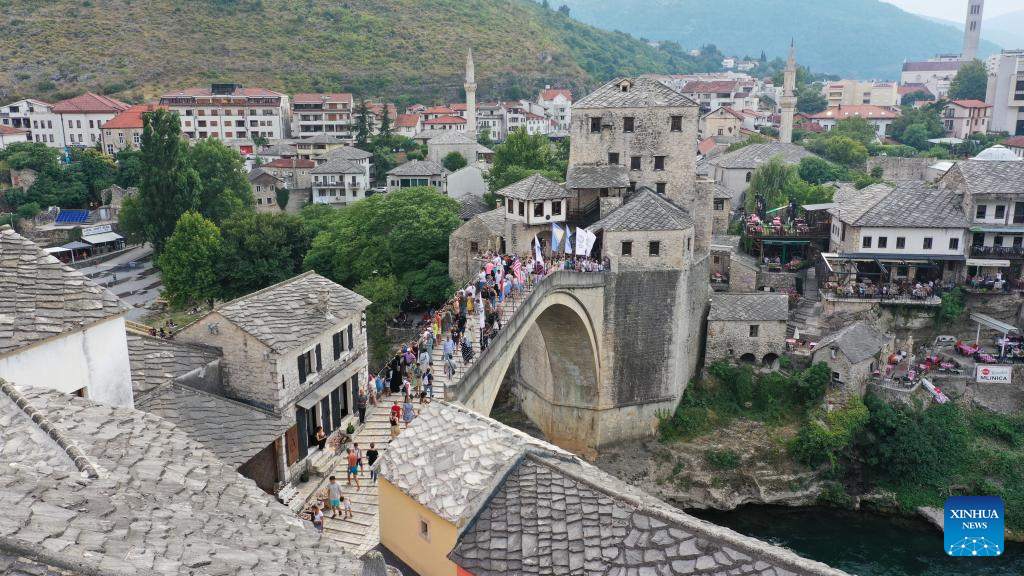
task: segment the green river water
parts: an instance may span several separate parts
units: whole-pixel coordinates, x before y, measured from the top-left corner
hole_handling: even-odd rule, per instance
[[[817,560],[858,576],[1024,576],[1024,544],[1007,542],[1004,555],[1000,557],[974,558],[954,558],[943,555],[943,534],[925,521],[887,517],[871,514],[824,508],[797,508],[766,506],[745,506],[732,511],[686,510],[690,514],[729,528],[741,533],[785,547],[805,557]]]

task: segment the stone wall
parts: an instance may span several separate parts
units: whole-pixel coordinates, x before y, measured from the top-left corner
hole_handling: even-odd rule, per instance
[[[449,250],[448,273],[451,278],[460,281],[475,276],[480,269],[474,258],[479,252],[490,250],[499,250],[501,246],[501,238],[494,235],[479,217],[474,217],[454,231],[449,238]],[[475,243],[477,250],[472,250]]]
[[[869,157],[866,164],[868,172],[880,166],[883,172],[882,179],[889,181],[911,180],[923,181],[928,167],[936,162],[936,159],[925,158],[879,157]]]
[[[785,350],[786,321],[708,321],[706,357],[707,362],[724,359],[739,360],[744,354],[752,354],[758,362],[763,362],[768,354],[773,354],[777,357],[782,355]],[[757,337],[750,337],[750,328],[753,324],[759,327]]]
[[[758,291],[766,287],[770,288],[774,292],[786,292],[796,289],[796,274],[788,272],[775,272],[759,271],[757,274],[756,287]]]
[[[609,257],[613,272],[628,272],[640,270],[661,269],[682,270],[693,257],[693,230],[681,230],[679,231],[606,231],[603,240],[604,244],[603,253]],[[632,242],[632,256],[622,256],[622,242]],[[659,243],[659,255],[649,256],[650,244],[653,240]]]
[[[757,281],[759,273],[757,269],[747,265],[736,258],[732,258],[729,267],[729,292],[744,293],[750,293],[757,290]]]

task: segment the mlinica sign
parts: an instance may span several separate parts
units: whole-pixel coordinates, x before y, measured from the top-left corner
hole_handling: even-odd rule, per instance
[[[1003,365],[978,365],[976,368],[976,383],[992,383],[1011,384],[1012,367]]]
[[[1002,554],[1004,543],[1004,504],[1001,498],[988,496],[980,497],[961,496],[947,498],[944,508],[944,545],[945,553],[950,556],[998,556]]]

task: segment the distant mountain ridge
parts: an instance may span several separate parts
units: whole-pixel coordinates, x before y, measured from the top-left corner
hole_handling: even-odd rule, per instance
[[[168,89],[230,81],[282,91],[352,91],[363,97],[432,101],[461,98],[463,67],[467,47],[474,47],[480,98],[531,96],[545,83],[572,88],[578,93],[617,76],[649,72],[687,72],[699,67],[696,59],[677,50],[674,54],[624,34],[597,29],[527,0],[5,0],[0,29],[0,103],[18,96],[57,98],[85,90],[110,93],[129,100],[152,97]]]
[[[1017,49],[1024,48],[1024,10],[984,18],[982,26],[982,38],[996,43],[1005,49]],[[954,27],[959,31],[963,30],[964,23],[926,16],[921,16],[934,22]]]
[[[763,49],[770,58],[785,55],[791,39],[796,40],[798,61],[816,71],[856,78],[898,79],[902,61],[924,59],[942,53],[959,53],[962,46],[962,33],[949,26],[930,21],[878,0],[721,0],[714,2],[701,0],[564,0],[575,16],[594,25],[622,30],[652,40],[673,40],[688,48],[712,43],[725,53],[758,57]],[[998,45],[983,41],[981,52],[987,54],[998,51]]]

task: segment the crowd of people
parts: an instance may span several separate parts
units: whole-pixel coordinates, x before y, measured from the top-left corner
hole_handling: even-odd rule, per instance
[[[826,284],[826,292],[830,293],[839,298],[859,298],[905,300],[927,300],[935,296],[940,296],[944,291],[952,288],[955,284],[930,281],[926,282],[915,282],[905,279],[878,284],[867,278],[860,281],[841,283],[830,282]]]

